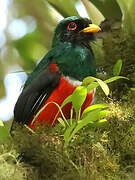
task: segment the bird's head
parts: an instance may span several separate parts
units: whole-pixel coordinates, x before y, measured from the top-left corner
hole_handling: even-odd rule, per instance
[[[84,42],[89,43],[89,42],[94,40],[95,39],[95,35],[94,34],[99,31],[100,31],[100,27],[94,24],[93,25],[91,20],[87,18],[83,18],[78,16],[72,16],[67,18],[66,18],[61,21],[60,22],[57,26],[55,30],[55,32],[52,45],[53,47],[57,45],[62,42],[67,42],[75,44],[78,43]]]

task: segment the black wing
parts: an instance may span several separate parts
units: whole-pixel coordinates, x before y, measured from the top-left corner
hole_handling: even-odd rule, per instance
[[[48,69],[46,69],[39,73],[39,74],[29,85],[25,87],[18,99],[15,106],[14,111],[14,120],[19,123],[23,124],[27,124],[30,120],[33,114],[35,114],[41,106],[44,101],[46,101],[54,89],[58,86],[60,77],[61,76],[57,73],[52,72]]]

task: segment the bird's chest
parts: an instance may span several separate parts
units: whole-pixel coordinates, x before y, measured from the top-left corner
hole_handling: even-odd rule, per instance
[[[81,85],[81,83],[80,81],[76,81],[72,80],[68,77],[61,77],[60,82],[57,88],[55,88],[55,89],[47,100],[43,103],[42,107],[46,107],[40,113],[36,119],[35,122],[38,121],[42,122],[46,122],[50,124],[54,124],[58,121],[57,120],[58,117],[62,117],[61,112],[58,113],[59,109],[58,106],[61,106],[63,102],[68,96],[72,94],[76,87]],[[70,117],[72,105],[71,103],[67,103],[62,109],[62,111],[67,120],[68,119],[70,118]],[[89,92],[86,99],[83,105],[82,110],[89,106],[91,103],[93,99],[94,93],[94,91],[90,93]],[[31,122],[29,126],[32,128],[35,126]],[[56,117],[55,119],[56,115],[57,113],[57,119]],[[55,122],[53,121],[56,120]]]

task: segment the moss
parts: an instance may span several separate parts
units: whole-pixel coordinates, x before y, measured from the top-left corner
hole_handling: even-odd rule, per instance
[[[135,55],[134,51],[135,43],[135,34],[131,35],[122,30],[120,22],[112,19],[110,20],[105,20],[105,21],[101,23],[101,26],[102,32],[98,33],[98,39],[95,45],[93,46],[96,57],[97,65],[97,67],[103,68],[103,69],[106,73],[106,79],[114,74],[112,73],[114,64],[116,63],[118,59],[122,59],[123,63],[122,70],[120,74],[121,75],[129,78],[129,80],[123,80],[117,81],[111,85],[113,92],[113,93],[118,100],[119,100],[124,97],[122,97],[122,96],[127,94],[129,89],[130,88],[135,86],[135,65],[134,67],[135,61]]]
[[[69,157],[67,157],[63,148],[63,130],[61,126],[53,128],[41,125],[36,130],[34,134],[25,127],[21,127],[17,125],[16,129],[12,133],[12,142],[7,145],[0,145],[0,176],[2,180],[11,180],[9,179],[18,180],[80,180],[121,180],[125,179],[130,180],[134,179],[135,165],[135,131],[131,130],[132,127],[135,122],[135,103],[133,97],[133,92],[129,91],[126,99],[117,102],[109,98],[103,99],[99,89],[97,92],[97,98],[98,102],[105,102],[110,103],[110,108],[111,114],[107,117],[108,123],[107,125],[99,128],[95,128],[87,127],[78,132],[71,142],[67,150]]]
[[[6,145],[0,145],[0,179],[3,180],[25,180],[26,178],[25,179],[27,172],[26,174],[26,169],[28,168],[24,167],[23,168],[23,163],[20,163],[18,159],[18,154],[12,145],[14,144],[10,145],[12,146]]]
[[[98,60],[98,64],[102,64],[102,65],[107,73],[111,73],[110,71],[110,67],[114,67],[113,66],[118,59],[122,59],[123,61],[123,69],[122,74],[126,76],[127,75],[129,75],[135,71],[133,64],[135,63],[134,49],[135,43],[135,37],[134,33],[133,35],[128,34],[124,31],[123,31],[121,27],[121,23],[118,21],[113,19],[109,19],[102,22],[101,25],[102,32],[100,32],[98,36],[100,39],[100,46],[98,46],[99,51],[100,53],[102,48],[101,59],[99,56],[100,62]],[[96,53],[96,57],[98,54],[99,53]],[[101,42],[102,39],[102,44]]]
[[[32,177],[35,175],[36,179],[55,180],[60,179],[58,180],[63,180],[67,179],[68,176],[70,180],[75,178],[79,179],[79,175],[76,170],[69,161],[63,152],[62,139],[61,141],[60,135],[57,135],[57,131],[54,131],[53,128],[45,127],[46,126],[41,126],[41,127],[37,129],[35,133],[30,132],[28,129],[19,127],[14,131],[13,136],[15,144],[15,147],[17,151],[20,155],[21,161],[27,164],[29,164],[30,168],[30,171],[32,171]]]

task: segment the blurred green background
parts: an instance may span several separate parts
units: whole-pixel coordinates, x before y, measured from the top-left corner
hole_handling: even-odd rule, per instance
[[[24,0],[0,0],[0,5],[1,9],[0,14],[1,19],[0,20],[0,120],[7,120],[12,118],[14,105],[21,91],[21,87],[27,78],[26,74],[32,71],[36,64],[46,53],[50,48],[54,29],[59,21],[65,17],[72,15],[77,15],[79,14],[76,8],[76,4],[79,9],[80,7],[82,12],[86,16],[88,16],[81,4],[78,0],[69,1],[37,0],[30,1]]]
[[[59,21],[65,17],[75,15],[79,15],[85,17],[90,17],[94,23],[99,24],[104,20],[109,18],[113,19],[117,19],[117,21],[123,21],[122,27],[124,27],[124,17],[126,17],[124,13],[125,4],[124,0],[90,0],[92,1],[84,0],[35,0],[31,1],[25,0],[0,0],[0,62],[0,120],[8,120],[12,118],[14,105],[20,92],[21,92],[21,88],[27,77],[27,74],[32,71],[32,70],[38,62],[46,53],[50,48],[54,29]],[[97,57],[102,56],[102,52],[101,50],[102,44],[100,41],[99,44],[95,49],[95,52],[97,52]],[[128,26],[129,30],[130,33],[130,26]],[[128,17],[130,14],[128,12]]]

